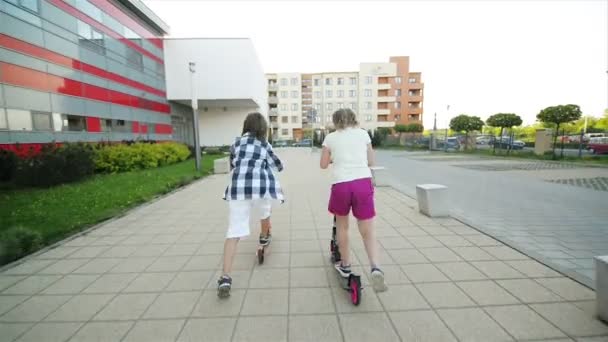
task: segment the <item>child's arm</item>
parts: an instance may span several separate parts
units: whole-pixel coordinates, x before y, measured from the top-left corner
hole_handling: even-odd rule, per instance
[[[234,169],[234,164],[233,164],[236,157],[235,144],[232,144],[230,148],[230,156],[229,158],[230,170]]]
[[[327,169],[329,165],[331,162],[331,153],[330,149],[326,146],[323,146],[321,155],[320,164],[321,169]]]
[[[370,142],[368,145],[367,143],[367,156],[368,166],[371,167],[375,165],[375,154],[371,144]]]
[[[270,166],[271,167],[276,169],[280,172],[284,169],[283,165],[281,161],[274,153],[272,148],[270,144],[268,144],[267,147],[267,152],[268,150],[267,157],[267,161]]]

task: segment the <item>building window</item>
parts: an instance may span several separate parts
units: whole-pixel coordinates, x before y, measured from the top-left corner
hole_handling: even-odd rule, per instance
[[[370,89],[365,89],[364,92],[364,96],[367,97],[372,97],[372,90]]]
[[[408,82],[411,83],[417,83],[417,79],[415,78],[409,78]]]
[[[121,120],[112,120],[112,123],[113,131],[118,132],[128,133],[132,132],[132,123],[131,121]]]
[[[288,123],[289,119],[289,117],[287,116],[282,116],[281,118],[281,122],[284,123]]]
[[[401,84],[402,82],[402,78],[400,77],[396,77],[395,76],[394,81],[396,84]]]
[[[288,96],[288,92],[286,91],[281,91],[281,98],[287,98]]]
[[[316,78],[315,80],[314,78],[314,86],[319,86],[320,84],[320,79]]]
[[[337,97],[340,98],[344,97],[344,90],[338,90],[337,93]]]
[[[315,91],[314,96],[315,94],[315,98],[320,98],[321,96],[321,92],[319,91]]]
[[[340,77],[338,78],[337,79],[337,85],[343,85],[344,83],[344,78]]]
[[[365,79],[365,84],[372,84],[373,82],[373,77],[371,76],[366,76]]]
[[[142,71],[143,71],[143,55],[138,52],[132,49],[127,49],[127,60],[130,66],[131,66],[137,70]]]
[[[281,111],[287,111],[287,104],[281,104],[280,107]]]
[[[396,89],[395,91],[395,95],[396,97],[400,97],[402,93],[401,90],[402,89]]]
[[[328,123],[332,123],[333,119],[332,121],[332,117],[331,115],[327,115],[326,118],[326,122]]]
[[[350,77],[350,83],[351,85],[355,85],[357,84],[357,80],[356,77]]]
[[[372,121],[372,115],[366,115],[365,118],[366,121],[368,122]]]
[[[350,90],[349,92],[349,96],[352,98],[356,97],[356,90]]]
[[[281,131],[281,135],[285,136],[289,134],[289,130],[287,129],[282,129]]]
[[[331,98],[332,96],[332,91],[330,90],[326,90],[326,96],[327,98]]]
[[[39,0],[8,0],[8,2],[21,7],[28,10],[38,13],[39,12],[38,1]]]
[[[326,109],[329,110],[333,110],[333,104],[331,103],[327,103],[326,105]]]
[[[344,103],[338,103],[338,109],[340,109],[344,108]]]
[[[332,85],[332,79],[330,78],[326,78],[325,81],[325,85]]]
[[[291,111],[297,111],[299,106],[297,103],[293,103],[292,105],[291,103]]]
[[[401,115],[399,114],[395,114],[394,119],[395,121],[399,121],[401,119]]]
[[[286,86],[288,85],[288,81],[287,78],[281,78],[280,81],[281,86]]]
[[[7,120],[9,129],[13,131],[28,131],[32,130],[32,117],[30,112],[26,110],[23,110],[6,108]]]
[[[351,104],[350,102],[350,107],[352,110],[356,110],[357,108],[357,103],[353,102]]]
[[[298,84],[298,78],[291,78],[291,85],[293,86],[297,86]]]
[[[4,108],[0,109],[0,128],[1,130],[5,130],[8,129],[8,123],[7,119],[6,110],[7,109]]]
[[[315,106],[314,106],[316,111],[319,112],[321,111],[321,104],[315,104]]]
[[[394,108],[396,109],[400,109],[401,107],[401,102],[394,102]]]
[[[78,33],[80,37],[79,41],[79,45],[94,51],[100,54],[105,54],[105,50],[104,35],[100,32],[96,30],[89,25],[77,19],[77,25]]]
[[[61,131],[77,131],[79,132],[86,131],[86,117],[80,116],[63,114],[61,117],[62,119],[62,124]],[[108,131],[105,129],[103,129],[104,123],[109,122],[111,127],[111,120],[107,119],[101,119],[102,127],[102,131]]]
[[[32,116],[33,130],[40,131],[49,131],[53,129],[52,122],[52,113],[48,112],[44,112],[32,111],[31,114]]]
[[[298,98],[299,94],[299,92],[297,91],[292,91],[291,94],[292,98]]]
[[[298,123],[298,116],[292,116],[291,118],[291,122],[294,123]]]
[[[366,102],[365,105],[365,109],[372,109],[372,102]]]

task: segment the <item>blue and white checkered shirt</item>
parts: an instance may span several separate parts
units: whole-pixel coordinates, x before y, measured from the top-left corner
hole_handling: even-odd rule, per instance
[[[280,160],[274,153],[270,144],[265,141],[260,141],[247,133],[241,137],[237,138],[231,148],[230,158],[231,172],[231,180],[225,191],[224,198],[226,200],[274,199],[284,201],[284,196],[278,178],[275,177],[273,170],[282,171],[283,166]]]

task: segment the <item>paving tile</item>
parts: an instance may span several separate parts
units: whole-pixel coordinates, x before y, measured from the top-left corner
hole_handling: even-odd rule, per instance
[[[524,278],[524,275],[523,275],[508,265],[501,261],[476,261],[470,263],[482,272],[491,279],[503,279]]]
[[[184,271],[212,270],[216,270],[221,267],[222,257],[221,255],[204,255],[200,256],[196,255],[198,256],[193,256],[190,260],[186,262],[182,269]]]
[[[26,295],[3,295],[1,296],[0,297],[0,315],[1,315],[13,308],[24,301],[30,297]]]
[[[67,275],[51,285],[41,292],[41,294],[77,294],[94,282],[98,277],[97,275]]]
[[[61,275],[68,274],[90,261],[92,259],[61,259],[40,271],[39,274],[48,274]]]
[[[146,269],[146,272],[173,272],[181,270],[182,268],[190,258],[189,256],[168,256],[166,257],[160,257]]]
[[[530,279],[515,279],[513,280],[498,280],[497,283],[502,287],[521,300],[522,302],[527,303],[554,302],[563,300],[559,296]]]
[[[132,281],[138,276],[134,273],[129,273],[127,274],[105,274],[96,279],[92,284],[81,292],[87,294],[102,293],[117,293],[121,291]]]
[[[69,254],[68,258],[94,258],[106,251],[109,247],[105,246],[86,246],[88,247],[83,247],[74,252],[70,254]]]
[[[388,313],[395,326],[402,341],[437,342],[446,342],[457,341],[456,339],[434,311],[423,311],[397,312]]]
[[[219,317],[236,316],[239,314],[245,295],[245,291],[243,290],[231,289],[231,297],[223,299],[217,296],[217,290],[208,290],[204,291],[197,304],[196,304],[192,314],[193,317]]]
[[[460,341],[514,341],[511,337],[495,322],[484,312],[478,308],[463,308],[459,309],[446,309],[438,310],[439,315]]]
[[[189,244],[179,244],[173,245],[168,248],[163,255],[164,256],[189,256],[194,255],[199,248],[200,248],[200,244],[191,243]]]
[[[73,297],[59,308],[48,316],[44,321],[58,321],[69,322],[88,321],[104,307],[113,297],[112,295],[78,295]]]
[[[290,289],[289,298],[289,314],[311,314],[334,313],[335,311],[330,288],[295,288]]]
[[[300,253],[291,253],[291,257],[290,264],[291,267],[317,267],[324,266],[326,263],[323,258],[323,257],[320,253],[312,252],[304,252]]]
[[[464,292],[452,283],[421,283],[415,285],[433,308],[441,308],[458,307],[473,306],[475,305]]]
[[[183,318],[188,317],[201,294],[199,291],[193,291],[191,292],[178,292],[164,293],[160,294],[148,309],[143,316],[143,319],[153,319],[176,318]]]
[[[505,262],[518,271],[525,275],[529,277],[561,277],[561,274],[538,262],[534,260],[514,260],[510,261]]]
[[[73,342],[103,342],[120,341],[134,324],[133,322],[88,322],[68,341]]]
[[[378,293],[376,293],[386,311],[399,311],[429,308],[429,305],[423,297],[413,285],[392,285],[389,291]],[[364,296],[362,300],[366,300]]]
[[[184,320],[156,320],[152,321],[138,321],[122,341],[125,342],[160,341],[174,341],[177,337],[184,324]]]
[[[480,280],[488,278],[475,268],[468,263],[464,262],[450,262],[448,263],[441,263],[435,264],[439,269],[452,280],[456,281],[469,280]]]
[[[351,301],[350,293],[340,287],[331,287],[335,301],[336,308],[339,313],[378,312],[384,311],[381,303],[376,293],[371,288],[363,291],[360,303],[358,306],[354,306]]]
[[[502,246],[503,244],[496,240],[486,235],[480,234],[478,235],[469,235],[465,236],[465,238],[474,244],[478,246]]]
[[[138,277],[129,284],[122,292],[157,292],[161,291],[172,281],[176,274],[174,273],[141,273]]]
[[[247,291],[242,309],[240,315],[254,315],[258,316],[269,315],[286,315],[288,312],[288,308],[289,302],[287,289],[252,289]]]
[[[94,259],[81,267],[77,269],[72,273],[76,274],[102,274],[107,272],[113,268],[123,260],[119,258],[98,258]]]
[[[360,342],[375,341],[399,341],[398,335],[393,328],[388,316],[384,313],[359,313],[355,314],[342,314],[338,317],[344,334],[344,340],[349,342],[362,341]]]
[[[463,261],[460,257],[447,247],[437,247],[435,248],[421,248],[420,251],[423,254],[432,262],[452,262]]]
[[[317,267],[313,268],[295,268],[289,269],[289,287],[328,287],[329,285],[327,277],[327,269],[322,267]]]
[[[466,261],[488,261],[495,260],[495,257],[494,257],[479,247],[472,246],[470,247],[450,247],[453,251]]]
[[[401,267],[407,276],[413,283],[434,282],[448,281],[449,280],[437,267],[429,263],[424,264],[420,264],[402,265]]]
[[[17,341],[22,342],[38,342],[42,341],[49,342],[62,342],[68,339],[83,323],[39,323],[32,328],[19,338]]]
[[[62,278],[58,275],[35,275],[24,279],[18,282],[14,285],[8,288],[1,293],[4,294],[15,294],[32,295],[38,293],[52,284]]]
[[[441,241],[431,236],[412,236],[414,237],[409,237],[408,236],[407,241],[409,241],[411,245],[415,246],[417,248],[441,247],[443,247],[444,246]]]
[[[495,305],[520,304],[519,300],[514,297],[494,282],[489,280],[487,281],[469,281],[457,282],[456,285],[458,286],[479,305],[485,306],[486,305]]]
[[[260,269],[262,268],[253,270],[251,279],[249,284],[250,288],[285,288],[289,286],[289,269]]]
[[[567,337],[563,333],[532,310],[526,306],[521,305],[515,306],[504,306],[488,307],[484,309],[491,317],[516,339],[541,339]]]
[[[55,260],[49,260],[31,259],[25,261],[10,268],[6,270],[1,274],[5,275],[30,275],[35,273],[55,262]]]
[[[233,338],[233,341],[287,341],[288,320],[287,316],[272,316],[268,317],[262,316],[257,317],[240,317],[237,322]]]
[[[29,329],[33,324],[31,323],[0,323],[0,335],[3,341],[12,341]]]
[[[118,245],[110,248],[103,252],[100,256],[101,257],[116,258],[125,258],[131,256],[135,251],[138,247],[136,246],[126,246]]]
[[[481,248],[496,258],[496,259],[505,261],[506,260],[528,260],[529,258],[525,255],[517,251],[510,247],[506,246],[487,246]]]
[[[563,278],[540,278],[535,280],[545,287],[549,289],[563,298],[570,301],[583,300],[594,300],[596,296],[595,292],[588,288],[574,281],[569,278],[561,277]]]
[[[252,273],[251,269],[246,271],[233,271],[230,275],[232,278],[232,289],[242,289],[249,288],[249,283]],[[218,283],[217,282],[223,273],[222,271],[217,271],[210,279],[206,287],[207,290],[217,290]]]
[[[411,282],[405,273],[400,266],[396,265],[382,265],[381,268],[384,273],[385,277],[385,281],[387,285],[403,284],[407,284],[411,283]]]
[[[234,329],[236,324],[236,318],[209,318],[205,319],[191,319],[187,321],[177,341],[181,342],[220,341],[230,341]]]
[[[136,272],[134,273],[142,272],[151,264],[155,261],[155,257],[135,257],[131,256],[118,264],[109,272],[114,273],[131,273]]]
[[[578,337],[604,335],[608,333],[608,326],[599,321],[572,304],[568,303],[550,303],[548,304],[536,304],[529,306],[534,310],[563,331],[569,335]]]
[[[389,250],[388,253],[397,264],[402,265],[406,264],[410,264],[429,263],[428,259],[421,253],[415,249],[400,249],[398,250]]]
[[[189,272],[181,272],[177,274],[166,288],[167,291],[181,291],[200,290],[204,289],[209,282],[212,276],[216,273],[212,271],[193,271]]]
[[[49,314],[54,311],[71,297],[67,296],[34,296],[12,309],[2,316],[0,316],[0,321],[9,322],[36,322],[42,320]]]
[[[325,342],[342,341],[342,334],[339,325],[337,316],[331,315],[318,315],[310,316],[298,315],[298,316],[289,316],[289,341],[296,342],[306,342],[310,341]]]
[[[399,236],[394,236],[396,237],[388,237],[378,238],[378,242],[381,244],[383,248],[387,250],[392,249],[404,249],[413,248],[414,246],[404,238]]]
[[[158,295],[155,294],[122,294],[117,296],[100,312],[94,317],[94,320],[137,320],[145,311]]]
[[[53,248],[35,257],[38,259],[60,259],[64,258],[82,248],[83,247],[75,247],[60,246]]]
[[[448,247],[460,247],[473,246],[473,243],[460,236],[456,235],[441,235],[439,236],[435,236],[435,238],[441,242],[444,245]]]

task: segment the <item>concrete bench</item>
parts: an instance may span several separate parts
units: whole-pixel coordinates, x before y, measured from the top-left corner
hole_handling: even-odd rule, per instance
[[[226,157],[225,158],[215,159],[214,162],[214,174],[222,174],[229,173],[230,171],[229,159],[230,158]]]
[[[430,217],[440,217],[449,216],[449,206],[446,186],[437,184],[421,184],[416,186],[416,192],[420,212]]]
[[[370,169],[372,173],[372,179],[374,186],[378,187],[385,186],[389,186],[387,178],[386,168],[382,166],[371,166]]]
[[[608,323],[608,256],[595,256],[596,278],[596,296],[597,314],[600,319]]]

